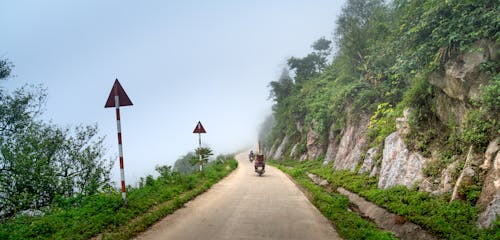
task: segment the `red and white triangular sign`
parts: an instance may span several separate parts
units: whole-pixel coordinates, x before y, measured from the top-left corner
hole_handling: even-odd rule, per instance
[[[128,106],[133,105],[123,88],[119,82],[118,79],[116,79],[110,93],[105,105],[105,108],[108,108],[115,107],[115,96],[118,95],[119,97],[119,106]]]
[[[199,121],[193,132],[194,133],[206,133],[206,132],[203,126],[200,121]]]

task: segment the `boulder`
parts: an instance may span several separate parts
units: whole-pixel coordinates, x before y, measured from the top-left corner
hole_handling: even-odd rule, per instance
[[[385,140],[381,166],[378,187],[384,189],[399,185],[402,185],[407,187],[411,187],[416,183],[424,179],[423,169],[428,160],[417,153],[411,153],[407,148],[403,140],[397,131],[389,135]]]

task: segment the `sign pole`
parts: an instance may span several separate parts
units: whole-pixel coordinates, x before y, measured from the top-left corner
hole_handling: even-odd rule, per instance
[[[199,121],[194,130],[193,133],[198,133],[199,135],[199,146],[198,150],[199,158],[199,168],[200,172],[203,171],[203,163],[202,156],[201,139],[201,133],[206,133],[206,131],[200,121]]]
[[[126,190],[124,168],[123,152],[122,141],[122,136],[120,114],[120,106],[128,106],[133,105],[122,87],[118,81],[118,79],[116,79],[107,101],[104,108],[109,108],[114,107],[116,111],[117,131],[118,143],[119,155],[120,171],[121,179],[122,201],[125,206],[127,204],[126,197]]]
[[[199,166],[200,172],[203,171],[203,166],[201,145],[201,133],[197,133],[199,134]]]
[[[122,140],[121,127],[119,101],[119,96],[117,92],[117,89],[115,89],[115,107],[116,111],[117,129],[118,142],[119,154],[120,171],[121,179],[122,199],[123,204],[126,204],[126,189],[124,171],[124,164],[123,153]]]

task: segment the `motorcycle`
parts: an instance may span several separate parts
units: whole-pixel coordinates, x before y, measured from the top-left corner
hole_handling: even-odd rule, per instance
[[[260,176],[262,176],[265,172],[265,162],[264,155],[259,154],[259,155],[256,156],[254,167],[255,167],[255,172]]]

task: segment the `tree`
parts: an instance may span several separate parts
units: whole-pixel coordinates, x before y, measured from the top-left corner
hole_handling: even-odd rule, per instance
[[[315,51],[302,58],[291,57],[287,61],[289,68],[295,72],[295,83],[300,84],[318,75],[323,72],[326,67],[328,62],[327,58],[331,51],[330,45],[331,41],[327,40],[323,37],[318,40],[314,42],[311,46]]]
[[[180,173],[184,175],[186,175],[194,172],[197,171],[198,168],[190,162],[193,162],[193,159],[197,160],[199,158],[198,157],[194,152],[190,152],[185,155],[179,158],[174,164],[174,169]]]
[[[274,100],[276,102],[282,102],[282,100],[289,96],[292,90],[293,85],[293,81],[289,74],[289,72],[287,68],[283,68],[280,76],[278,80],[279,81],[273,81],[268,84],[271,88],[270,94],[269,98]]]
[[[386,15],[386,8],[383,0],[348,0],[345,6],[343,7],[342,12],[337,21],[337,26],[335,32],[336,42],[338,49],[338,56],[345,61],[343,68],[345,68],[352,72],[356,72],[357,68],[365,63],[368,52],[372,42],[378,36],[386,36],[388,32],[381,29],[377,29],[378,25]]]
[[[39,209],[51,203],[57,196],[70,197],[77,195],[91,195],[110,184],[109,174],[112,164],[111,160],[103,159],[105,151],[103,144],[103,137],[98,136],[98,129],[96,125],[90,126],[80,126],[73,129],[61,127],[38,120],[46,98],[45,90],[40,87],[24,87],[10,93],[0,87],[0,218],[10,217],[20,211],[28,209]],[[0,63],[0,80],[8,77],[11,65],[7,64],[3,59]]]
[[[197,149],[196,148],[196,153],[198,157],[198,158],[194,159],[191,163],[194,165],[198,165],[199,164],[199,155],[201,154],[203,164],[207,164],[209,160],[209,159],[213,154],[213,150],[208,147],[202,147]]]

